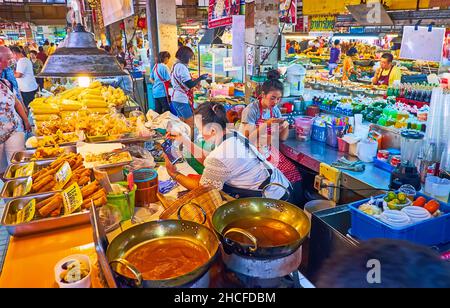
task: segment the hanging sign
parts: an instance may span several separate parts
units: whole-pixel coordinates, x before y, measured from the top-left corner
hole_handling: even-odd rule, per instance
[[[251,45],[247,45],[246,56],[246,69],[247,75],[253,75],[253,73],[255,62],[255,47]]]
[[[134,15],[134,0],[101,0],[101,5],[104,24],[106,26]]]
[[[297,0],[279,0],[280,4],[279,10],[279,14],[280,22],[288,23],[289,24],[296,25],[297,23]]]
[[[211,0],[209,1],[208,24],[208,28],[213,28],[230,25],[232,22],[232,18],[230,12],[230,0]]]
[[[245,3],[244,0],[209,0],[208,17],[208,27],[210,29],[224,26],[228,26],[232,24],[232,16],[239,14],[242,3]]]
[[[313,32],[315,31],[318,32],[332,31],[334,28],[336,19],[335,16],[315,16],[310,18],[310,31]]]
[[[401,58],[416,60],[439,62],[441,61],[444,47],[444,39],[446,30],[445,28],[425,27],[421,27],[405,26],[403,34],[400,55]],[[424,45],[428,48],[423,48]]]

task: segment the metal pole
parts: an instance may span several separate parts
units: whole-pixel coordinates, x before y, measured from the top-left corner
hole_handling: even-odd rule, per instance
[[[150,68],[154,67],[156,60],[156,58],[159,52],[159,44],[157,20],[157,11],[156,0],[146,0],[146,4],[147,26],[148,30],[149,52],[149,56]]]

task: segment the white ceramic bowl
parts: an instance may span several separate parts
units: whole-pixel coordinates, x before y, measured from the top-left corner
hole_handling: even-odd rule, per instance
[[[58,284],[60,288],[90,288],[91,284],[91,275],[92,269],[89,257],[86,255],[78,254],[74,254],[76,255],[71,255],[61,260],[56,264],[54,269],[55,275],[55,280]],[[88,265],[89,272],[87,276],[80,280],[76,282],[70,283],[66,283],[61,281],[60,275],[64,270],[62,267],[65,263],[72,260],[77,260],[84,263]]]

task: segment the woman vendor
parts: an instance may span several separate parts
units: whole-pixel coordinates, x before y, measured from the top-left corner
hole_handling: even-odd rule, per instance
[[[374,85],[383,86],[392,86],[395,81],[400,81],[402,76],[400,69],[393,64],[394,57],[391,53],[386,53],[382,55],[380,62],[380,68],[376,72],[374,77],[372,81]]]
[[[262,85],[262,94],[258,100],[249,104],[242,113],[241,126],[241,132],[255,144],[259,144],[259,149],[263,156],[280,169],[291,183],[295,183],[301,181],[301,176],[295,164],[283,155],[276,146],[271,146],[270,141],[275,140],[283,141],[287,140],[289,133],[289,123],[283,119],[280,110],[277,105],[280,102],[283,95],[283,84],[279,81],[280,73],[276,70],[268,72],[267,76],[268,80]],[[272,136],[273,129],[275,128],[273,124],[278,124],[278,136]]]
[[[173,87],[173,93],[171,99],[171,105],[177,116],[190,126],[192,131],[192,136],[194,136],[194,132],[193,127],[194,127],[193,114],[193,90],[202,80],[206,80],[209,74],[205,74],[196,79],[192,79],[188,66],[190,61],[194,58],[194,52],[188,47],[184,46],[179,48],[176,54],[177,61],[172,68],[171,79],[171,83]]]
[[[184,187],[191,190],[201,186],[210,186],[220,189],[236,198],[255,197],[263,197],[262,191],[266,187],[265,196],[270,198],[288,200],[292,193],[292,186],[283,174],[263,157],[250,141],[237,131],[226,129],[227,123],[225,108],[220,104],[207,102],[199,106],[195,113],[195,125],[206,142],[214,144],[215,148],[210,152],[204,160],[204,171],[200,179],[196,179],[182,175],[166,158],[166,167],[170,176]]]
[[[357,75],[359,76],[360,74],[356,69],[354,63],[353,64],[353,59],[356,55],[358,52],[356,48],[352,47],[347,51],[346,56],[343,63],[343,72],[342,81],[355,80]]]

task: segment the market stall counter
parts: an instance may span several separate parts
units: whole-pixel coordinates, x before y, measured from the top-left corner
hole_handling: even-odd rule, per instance
[[[55,265],[62,259],[68,256],[79,254],[89,256],[91,267],[91,287],[96,288],[106,287],[107,285],[100,273],[93,236],[93,230],[91,224],[84,224],[75,227],[65,228],[37,234],[20,237],[11,236],[7,250],[2,271],[0,277],[0,288],[9,287],[7,288],[20,287],[55,288],[59,286],[55,280]],[[160,204],[158,211],[151,215],[140,208],[136,208],[135,214],[137,222],[156,220],[164,209]],[[108,238],[110,239],[118,235],[122,231],[134,225],[129,220],[121,223],[119,228],[108,234]],[[183,187],[179,186],[164,195],[169,201],[177,198],[178,192],[185,190]],[[195,174],[195,171],[186,163],[181,163],[179,167],[180,171],[186,174]],[[158,169],[158,178],[162,181],[166,180],[170,177],[163,166]]]
[[[342,157],[346,157],[354,161],[356,158],[352,159],[350,155],[340,152],[336,149],[326,145],[326,144],[318,141],[312,140],[304,142],[298,141],[294,139],[289,139],[280,145],[281,152],[288,157],[315,172],[319,172],[320,163],[325,163],[329,165],[337,161]],[[390,179],[390,173],[376,167],[371,163],[365,163],[365,171],[359,172],[346,170],[342,170],[341,184],[344,188],[358,190],[358,194],[365,196],[370,196],[374,194],[373,190],[364,191],[360,189],[379,189],[388,190]]]

